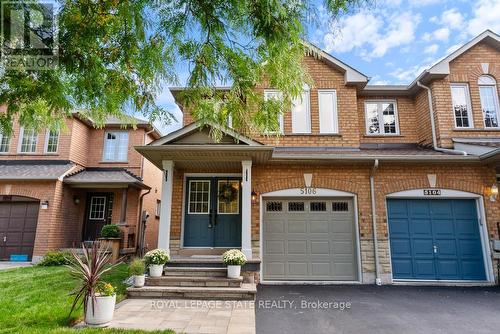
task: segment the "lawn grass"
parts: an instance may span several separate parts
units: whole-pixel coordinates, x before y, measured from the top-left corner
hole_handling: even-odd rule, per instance
[[[133,334],[138,333],[174,333],[170,331],[147,332],[111,329],[70,329],[71,324],[83,319],[83,312],[81,308],[74,312],[70,319],[68,315],[72,302],[72,297],[68,295],[75,289],[75,280],[69,275],[67,267],[40,267],[36,266],[23,268],[4,270],[0,270],[0,333],[21,333],[25,334],[40,333],[60,334],[121,333]],[[105,275],[104,280],[117,288],[117,302],[124,299],[126,286],[122,282],[128,275],[128,265],[120,264]]]

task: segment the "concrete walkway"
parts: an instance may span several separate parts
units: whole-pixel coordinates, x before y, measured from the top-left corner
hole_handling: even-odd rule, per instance
[[[10,269],[23,267],[27,267],[32,266],[32,263],[30,262],[18,262],[4,261],[0,261],[0,270],[6,269]]]
[[[255,334],[255,313],[253,301],[228,301],[206,300],[180,300],[158,299],[127,299],[118,305],[110,327],[126,329],[159,330],[171,329],[179,333],[194,334]]]

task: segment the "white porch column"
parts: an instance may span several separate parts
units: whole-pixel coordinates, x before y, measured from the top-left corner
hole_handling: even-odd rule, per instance
[[[251,197],[252,188],[251,177],[251,173],[252,161],[251,160],[247,161],[242,161],[242,236],[241,240],[242,244],[242,251],[248,259],[252,258],[251,231],[251,204],[252,206]]]
[[[164,249],[169,251],[170,239],[171,213],[172,194],[173,188],[173,176],[174,162],[165,160],[162,161],[163,169],[163,175],[162,188],[161,201],[160,216],[158,238],[158,248]]]

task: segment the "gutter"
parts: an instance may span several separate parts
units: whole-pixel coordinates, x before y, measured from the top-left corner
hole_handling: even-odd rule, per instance
[[[378,247],[377,224],[376,203],[376,199],[374,182],[374,178],[379,166],[379,160],[375,158],[374,164],[370,173],[370,193],[371,199],[372,221],[373,238],[374,250],[374,255],[375,277],[375,281],[376,285],[382,285],[381,279],[379,273],[379,262]]]
[[[145,223],[146,223],[143,219],[143,198],[151,192],[151,189],[149,189],[144,193],[140,195],[139,205],[139,209],[138,230],[138,241],[136,247],[137,247],[136,251],[138,256],[142,257],[144,255],[144,251],[145,247],[144,248],[145,238],[145,229],[146,231]]]
[[[435,124],[433,105],[432,94],[431,89],[427,86],[423,85],[420,81],[421,80],[417,80],[417,84],[418,86],[427,90],[429,110],[430,119],[431,123],[431,128],[433,145],[433,149],[440,152],[454,154],[468,156],[467,152],[453,149],[448,149],[439,147],[437,143],[437,138]]]

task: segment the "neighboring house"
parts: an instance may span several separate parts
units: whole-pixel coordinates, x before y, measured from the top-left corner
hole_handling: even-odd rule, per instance
[[[122,230],[121,252],[134,252],[140,236],[139,226],[141,209],[150,212],[146,232],[146,244],[156,240],[158,218],[155,214],[160,198],[161,189],[157,186],[162,172],[133,149],[137,145],[144,145],[160,137],[160,133],[145,121],[137,120],[136,129],[116,119],[109,118],[102,129],[95,128],[93,123],[80,117],[76,114],[66,120],[66,129],[38,133],[14,124],[12,137],[1,136],[0,145],[0,260],[8,260],[13,255],[27,255],[29,260],[37,261],[49,250],[79,247],[82,241],[90,241],[98,239],[103,224],[118,224]]]
[[[237,246],[250,258],[262,261],[256,277],[263,281],[331,281],[373,283],[400,281],[494,282],[495,278],[490,240],[499,238],[496,222],[500,220],[496,177],[500,167],[500,118],[499,95],[500,73],[500,36],[488,30],[423,73],[408,86],[370,86],[368,77],[315,47],[316,57],[306,56],[303,62],[314,83],[281,119],[282,137],[255,135],[250,139],[229,128],[222,129],[225,135],[219,143],[212,142],[208,128],[199,129],[177,94],[184,88],[170,89],[184,113],[184,127],[145,146],[135,148],[164,172],[158,246],[180,255],[200,255],[216,253]],[[257,87],[267,98],[275,98],[279,93],[271,87]]]

